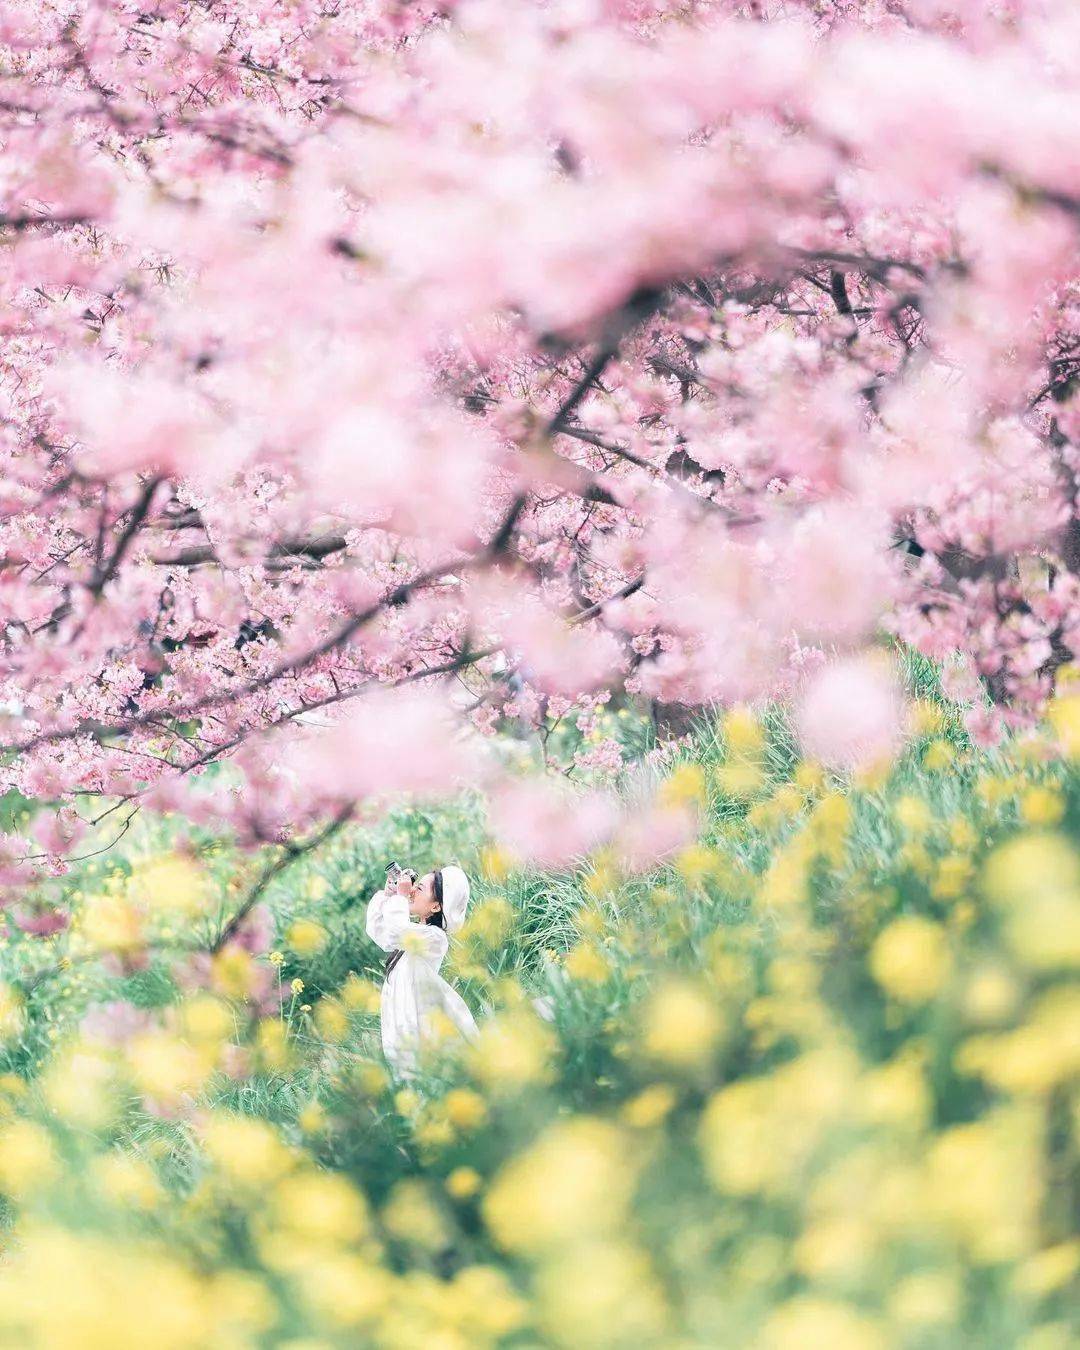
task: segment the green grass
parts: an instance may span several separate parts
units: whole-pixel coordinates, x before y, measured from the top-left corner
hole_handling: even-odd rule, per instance
[[[282,873],[267,890],[285,982],[304,982],[281,1016],[260,1017],[218,988],[215,1006],[228,1006],[233,1073],[214,1069],[191,1098],[156,1107],[121,1062],[109,1120],[88,1127],[58,1110],[51,1071],[89,1005],[118,997],[150,1011],[167,1030],[189,1004],[163,950],[146,969],[120,977],[96,962],[62,968],[68,940],[10,939],[0,952],[0,974],[26,997],[26,1026],[6,1043],[4,1068],[29,1086],[12,1107],[15,1118],[39,1123],[65,1152],[67,1186],[13,1199],[16,1247],[21,1210],[74,1231],[160,1237],[198,1269],[245,1271],[268,1292],[275,1318],[251,1343],[279,1346],[309,1335],[323,1345],[448,1343],[636,1347],[728,1344],[918,1350],[1053,1350],[1068,1343],[1076,1289],[1068,1258],[1079,1201],[1080,1090],[1063,1027],[1077,990],[1071,924],[1080,893],[1080,774],[1072,764],[1031,754],[1019,740],[990,753],[972,748],[929,663],[906,656],[904,676],[923,706],[923,723],[889,773],[857,784],[803,767],[782,709],[769,707],[749,753],[724,717],[704,717],[664,763],[641,763],[619,790],[640,793],[642,781],[700,786],[698,844],[636,876],[599,856],[556,871],[500,864],[490,851],[481,797],[404,808],[347,831]],[[202,1140],[206,1111],[269,1122],[299,1161],[348,1179],[367,1197],[377,1240],[365,1257],[408,1306],[425,1306],[425,1278],[441,1293],[413,1341],[386,1312],[356,1321],[312,1306],[259,1236],[259,1213],[277,1182],[255,1199],[229,1188]],[[484,1034],[476,1056],[442,1055],[402,1094],[382,1070],[373,992],[383,958],[364,936],[364,906],[393,857],[422,869],[456,861],[474,878],[473,923],[453,947],[447,973],[478,1013]],[[122,1216],[81,1177],[101,1149],[148,1162],[170,1200],[168,1217]],[[497,1269],[527,1309],[508,1331],[478,1331],[449,1294],[456,1274],[481,1266]],[[172,843],[175,822],[147,821],[132,829],[119,856],[94,861],[50,887],[73,904]],[[227,840],[195,836],[225,915],[243,894],[227,884],[245,865]],[[1016,838],[1060,865],[1041,887],[999,861]],[[606,1128],[579,1186],[563,1195],[558,1175],[578,1165],[573,1122]],[[652,746],[649,724],[610,713],[607,727],[642,754]],[[305,953],[289,937],[298,921],[316,925],[322,945]],[[510,1191],[523,1234],[500,1227],[498,1196]],[[632,1194],[599,1220],[621,1174],[633,1178]],[[535,1183],[514,1168],[539,1156],[552,1175]],[[616,1182],[591,1200],[588,1180],[610,1166]],[[550,998],[554,1022],[537,1021],[529,999]],[[547,1247],[534,1236],[553,1221],[560,1240]],[[1061,954],[1043,939],[1045,927],[1060,927]],[[914,958],[887,945],[914,934]]]

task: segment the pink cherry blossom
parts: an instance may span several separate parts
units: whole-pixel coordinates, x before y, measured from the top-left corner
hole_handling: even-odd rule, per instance
[[[885,660],[870,655],[836,661],[813,674],[801,696],[796,715],[796,729],[805,754],[832,768],[850,770],[869,767],[888,759],[899,746],[903,732],[904,712],[902,699],[895,675]]]

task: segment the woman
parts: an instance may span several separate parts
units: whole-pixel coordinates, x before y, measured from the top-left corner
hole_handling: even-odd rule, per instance
[[[411,873],[401,873],[392,889],[380,891],[369,902],[366,920],[367,935],[388,954],[381,1000],[381,1034],[385,1056],[399,1076],[407,1077],[416,1070],[418,1055],[425,1042],[439,1037],[446,1018],[462,1037],[471,1041],[477,1034],[477,1026],[465,1002],[438,974],[448,949],[448,934],[462,927],[469,896],[469,882],[461,868],[449,866],[427,874],[415,882]]]

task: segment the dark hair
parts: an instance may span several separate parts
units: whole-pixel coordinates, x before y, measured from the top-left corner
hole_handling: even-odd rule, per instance
[[[443,899],[443,878],[441,868],[433,873],[433,896],[439,908],[431,913],[425,921],[427,925],[434,926],[445,930],[445,919],[442,907]],[[403,954],[403,950],[399,948],[388,955],[384,968],[384,979],[388,977]]]
[[[442,869],[433,872],[433,897],[439,908],[428,916],[426,924],[445,929],[445,916],[443,910],[443,880]]]

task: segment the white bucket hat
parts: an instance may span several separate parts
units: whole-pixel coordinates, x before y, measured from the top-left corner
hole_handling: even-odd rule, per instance
[[[453,933],[460,929],[464,922],[470,894],[470,884],[464,871],[459,866],[451,865],[440,869],[442,878],[442,908],[446,932]]]

